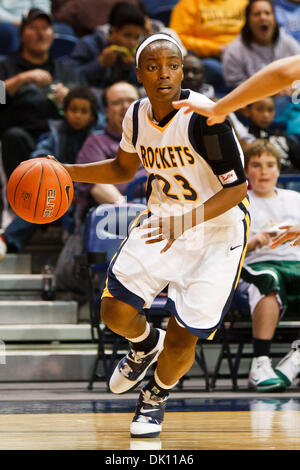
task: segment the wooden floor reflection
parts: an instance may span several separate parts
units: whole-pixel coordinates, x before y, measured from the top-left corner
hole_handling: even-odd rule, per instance
[[[138,450],[152,449],[173,450],[276,450],[300,450],[300,411],[296,410],[264,411],[184,412],[170,412],[166,414],[163,430],[160,439],[130,439],[129,428],[133,413],[95,413],[41,414],[10,414],[0,415],[0,450],[7,450]]]

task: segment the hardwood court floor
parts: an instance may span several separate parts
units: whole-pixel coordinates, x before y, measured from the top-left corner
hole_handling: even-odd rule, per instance
[[[179,412],[167,413],[162,434],[160,439],[130,439],[128,430],[132,415],[128,413],[65,414],[3,415],[0,418],[0,450],[133,450],[157,449],[168,450],[272,450],[300,450],[300,411],[276,411],[272,413],[265,411],[251,412]]]
[[[129,428],[135,406],[136,398],[135,394],[119,398],[103,392],[85,392],[81,393],[55,390],[46,397],[37,390],[19,390],[18,395],[12,391],[2,389],[0,396],[0,450],[7,450],[233,450],[300,450],[300,393],[263,396],[258,394],[232,393],[178,393],[169,403],[160,439],[130,439]]]

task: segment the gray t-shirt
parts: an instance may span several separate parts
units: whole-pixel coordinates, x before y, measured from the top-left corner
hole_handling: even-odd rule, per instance
[[[294,55],[300,54],[300,44],[291,36],[287,34],[281,29],[278,40],[270,46],[261,46],[255,43],[251,43],[250,47],[246,47],[242,40],[241,35],[237,36],[235,40],[226,47],[222,59],[222,67],[225,80],[228,86],[236,87],[256,72],[275,60]]]

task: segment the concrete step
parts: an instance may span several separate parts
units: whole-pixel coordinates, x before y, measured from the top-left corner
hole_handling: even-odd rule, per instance
[[[68,348],[60,349],[57,346],[52,348],[47,348],[16,350],[11,349],[6,344],[5,354],[2,354],[2,359],[0,362],[0,378],[1,382],[32,382],[36,381],[40,382],[45,381],[74,381],[89,380],[93,367],[97,349],[96,345],[89,345],[85,348],[81,345],[81,347],[69,345]]]
[[[0,352],[0,382],[53,382],[58,381],[62,382],[73,381],[89,381],[93,368],[96,357],[97,349],[97,345],[92,343],[82,344],[69,343],[69,344],[52,345],[32,344],[25,345],[15,344],[8,344],[4,342],[2,345],[2,357]],[[208,369],[211,374],[215,365],[220,346],[218,345],[213,345],[206,348],[206,356]],[[203,373],[199,366],[195,361],[188,374],[189,378],[198,377],[203,377]],[[249,371],[250,358],[241,362],[241,369]],[[100,374],[103,374],[103,367],[100,360],[99,369]],[[220,370],[227,372],[228,368],[225,363]],[[127,354],[126,348],[119,351],[122,354]],[[109,346],[105,348],[108,354],[111,352]]]
[[[7,254],[4,258],[0,263],[0,274],[29,274],[32,272],[31,269],[32,263],[30,254]]]
[[[55,323],[64,324],[77,324],[78,304],[74,301],[62,301],[58,300],[56,301],[22,300],[0,300],[0,324],[51,324]]]
[[[41,274],[0,274],[0,300],[30,300],[28,299],[42,300],[42,294],[43,278]]]
[[[43,283],[43,276],[40,274],[0,274],[0,286],[1,291],[22,291],[26,290],[33,291],[41,291]]]
[[[2,341],[7,342],[59,342],[82,341],[82,342],[91,341],[91,330],[89,324],[18,324],[16,325],[0,325],[0,337]]]
[[[43,345],[44,344],[9,344],[4,341],[0,341],[0,382],[64,382],[89,381],[96,357],[97,345],[92,343],[80,344],[76,343]],[[220,350],[220,344],[213,344],[209,345],[205,345],[204,350],[210,376],[214,369]],[[188,373],[187,378],[203,377],[203,373],[196,361]],[[251,363],[251,358],[243,358],[240,365],[239,374],[248,374]],[[291,348],[289,344],[274,345],[272,350],[283,354]],[[221,369],[221,373],[229,374],[229,370],[227,361],[223,361]],[[245,352],[252,352],[252,345],[250,344],[245,346]],[[99,372],[103,373],[102,365],[100,361]],[[124,349],[120,353],[124,354],[128,351]],[[236,348],[232,348],[232,352],[235,352]],[[105,351],[110,352],[109,347]],[[217,380],[217,387],[219,383]]]

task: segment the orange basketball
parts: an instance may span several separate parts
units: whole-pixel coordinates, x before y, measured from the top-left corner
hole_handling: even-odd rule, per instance
[[[41,224],[53,222],[63,216],[71,204],[73,197],[73,184],[69,174],[59,162],[46,158],[41,157],[27,160],[21,163],[12,173],[7,184],[7,195],[9,203],[16,214],[25,220],[32,223]]]

